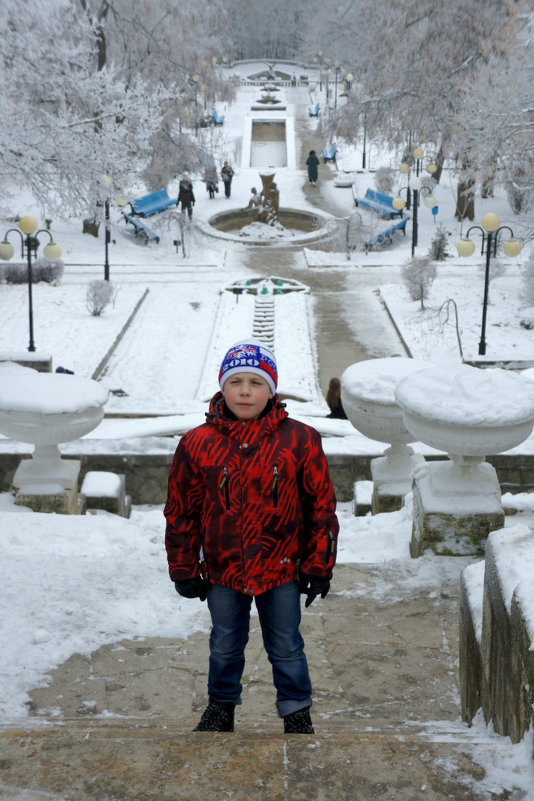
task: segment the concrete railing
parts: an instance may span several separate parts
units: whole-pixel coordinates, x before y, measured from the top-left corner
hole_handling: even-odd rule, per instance
[[[462,711],[463,719],[470,723],[481,708],[486,722],[491,722],[497,734],[509,736],[513,743],[519,742],[534,723],[534,592],[532,588],[532,576],[534,572],[534,532],[522,524],[490,533],[486,545],[485,560],[469,566],[462,572],[460,590],[460,676]]]

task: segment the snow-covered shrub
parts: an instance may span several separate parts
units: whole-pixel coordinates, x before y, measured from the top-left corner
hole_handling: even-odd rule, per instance
[[[63,273],[64,267],[64,263],[61,259],[55,262],[49,262],[45,257],[41,257],[32,262],[32,283],[38,283],[42,281],[50,284],[54,284],[58,283]],[[10,263],[6,265],[3,272],[6,282],[12,284],[24,284],[28,282],[28,267],[26,262],[22,263]]]
[[[448,235],[446,230],[443,225],[439,224],[437,228],[431,243],[428,256],[431,260],[442,261],[449,255],[447,251],[448,239]]]
[[[375,185],[378,192],[391,195],[393,191],[394,177],[394,173],[392,169],[387,167],[382,167],[377,169],[375,175]]]
[[[498,258],[492,258],[490,262],[489,280],[490,284],[493,279],[502,277],[506,272],[506,267],[502,260]],[[479,272],[483,275],[485,275],[485,263],[479,266]]]
[[[86,304],[89,311],[92,316],[100,316],[113,298],[114,292],[113,285],[108,281],[100,279],[91,282],[88,286],[86,296]]]
[[[424,300],[427,299],[430,288],[436,276],[437,271],[435,266],[428,257],[414,257],[403,265],[401,272],[401,277],[406,287],[412,301],[420,301],[421,309],[424,309]]]

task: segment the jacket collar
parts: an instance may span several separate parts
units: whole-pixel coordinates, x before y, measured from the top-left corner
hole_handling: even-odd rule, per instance
[[[233,416],[226,406],[222,393],[217,391],[210,403],[209,410],[206,414],[206,422],[216,426],[219,430],[236,439],[242,439],[245,434],[249,442],[262,436],[267,436],[275,430],[288,416],[285,406],[275,394],[271,401],[271,408],[261,417],[256,420],[249,421],[245,424]]]

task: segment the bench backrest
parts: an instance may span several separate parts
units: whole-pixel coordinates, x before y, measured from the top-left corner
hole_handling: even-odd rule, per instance
[[[379,192],[375,190],[368,188],[365,197],[369,200],[387,207],[393,208],[393,197],[387,195]]]
[[[170,200],[166,189],[162,189],[133,201],[134,209],[140,209],[159,204],[157,203],[165,202]]]

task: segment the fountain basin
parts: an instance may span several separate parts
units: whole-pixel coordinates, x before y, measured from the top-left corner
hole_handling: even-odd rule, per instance
[[[223,211],[212,216],[207,223],[199,223],[200,228],[207,234],[214,237],[251,245],[271,245],[282,244],[286,246],[301,245],[327,238],[331,233],[330,223],[335,219],[323,214],[284,207],[278,210],[278,218],[285,231],[268,231],[269,225],[257,230],[257,235],[240,236],[241,229],[252,224],[254,218],[251,210],[237,208]]]

